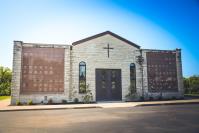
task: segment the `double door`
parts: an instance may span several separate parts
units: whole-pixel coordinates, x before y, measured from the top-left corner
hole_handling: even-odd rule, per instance
[[[122,100],[121,82],[121,69],[96,69],[96,101],[117,101]]]

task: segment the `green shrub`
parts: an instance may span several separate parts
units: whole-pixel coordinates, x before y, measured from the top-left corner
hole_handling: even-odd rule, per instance
[[[74,103],[78,103],[79,101],[78,97],[77,99],[76,97],[74,100]]]
[[[162,100],[162,96],[160,96],[159,95],[158,100]]]
[[[83,97],[83,103],[91,103],[93,100],[93,96],[91,92],[92,91],[88,89],[87,88],[86,93]]]
[[[88,95],[85,95],[83,98],[83,102],[86,103],[91,103],[92,99],[92,96]]]
[[[144,97],[142,96],[140,96],[140,100],[143,101],[144,101]]]
[[[154,98],[150,96],[149,99],[151,101],[155,100],[154,99]]]
[[[128,93],[125,97],[127,102],[128,101],[133,101],[137,99],[137,97],[136,88],[131,84],[128,88]]]
[[[22,104],[21,103],[18,99],[16,102],[17,107],[18,106]]]
[[[28,100],[27,105],[33,105],[33,101],[32,100]]]
[[[62,102],[64,104],[68,103],[67,102],[67,100],[63,99]]]

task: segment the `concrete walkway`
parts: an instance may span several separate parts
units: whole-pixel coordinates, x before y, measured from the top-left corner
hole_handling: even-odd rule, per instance
[[[0,109],[8,107],[8,106],[10,103],[10,99],[4,99],[6,100],[1,100],[0,103]]]
[[[44,110],[69,109],[77,109],[94,108],[115,108],[128,107],[145,106],[165,105],[182,104],[191,104],[198,103],[199,105],[199,99],[181,100],[162,101],[154,101],[136,102],[115,102],[103,103],[85,104],[72,104],[54,105],[35,105],[27,106],[29,105],[19,106],[9,106],[10,101],[11,100],[8,99],[0,101],[0,112],[9,111],[18,111],[35,110]]]

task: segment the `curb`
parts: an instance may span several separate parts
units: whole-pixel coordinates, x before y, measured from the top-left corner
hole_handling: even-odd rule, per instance
[[[195,101],[197,102],[186,102],[172,103],[161,103],[147,104],[143,104],[137,105],[134,107],[145,106],[154,106],[167,105],[179,105],[192,104],[199,104],[199,101]]]
[[[99,108],[103,108],[99,106],[93,106],[91,107],[69,107],[55,108],[42,108],[28,109],[10,109],[0,110],[0,112],[9,112],[24,111],[32,111],[47,110],[59,110],[74,109],[86,109]]]
[[[8,112],[23,111],[32,111],[47,110],[59,110],[74,109],[85,109],[100,108],[105,108],[102,106],[92,106],[84,107],[80,107],[76,106],[78,107],[66,107],[50,108],[37,108],[27,109],[29,108],[23,109],[19,109],[21,108],[15,109],[0,109],[0,112]],[[144,106],[142,107],[147,106],[157,106],[172,105],[178,105],[193,104],[199,104],[199,101],[190,101],[188,102],[178,102],[168,103],[170,102],[166,103],[147,103],[149,104],[145,103],[141,103],[137,105],[133,106],[128,106],[131,107],[140,107]],[[114,108],[116,107],[111,107]]]

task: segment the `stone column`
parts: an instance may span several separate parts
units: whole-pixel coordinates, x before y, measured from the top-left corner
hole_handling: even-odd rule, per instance
[[[65,87],[64,91],[67,101],[69,98],[70,84],[70,47],[65,47],[65,51],[64,64],[64,87]]]
[[[178,85],[178,89],[180,97],[184,97],[184,93],[183,80],[182,68],[181,53],[181,49],[176,49],[176,60],[177,74]]]
[[[72,90],[73,92],[72,84],[73,84],[72,80],[73,76],[72,78],[73,74],[72,76],[72,69],[73,71],[72,66],[73,66],[72,62],[73,58],[72,60],[73,56],[72,55],[73,51],[72,53],[73,47],[74,46],[70,46],[69,53],[70,51],[70,58],[69,56],[70,59],[70,63],[69,61],[70,65],[70,71],[69,78],[70,76],[69,83],[69,101],[72,101],[72,92],[73,94]]]
[[[21,74],[21,64],[22,60],[21,58],[22,50],[22,46],[23,42],[21,41],[14,41],[13,54],[13,63],[12,78],[11,94],[11,105],[15,105],[17,100],[20,100],[20,90]]]
[[[142,55],[144,59],[143,64],[143,89],[144,93],[143,91],[144,95],[144,98],[147,99],[148,99],[148,82],[147,69],[147,56],[146,53],[148,52],[143,50],[143,54]]]

